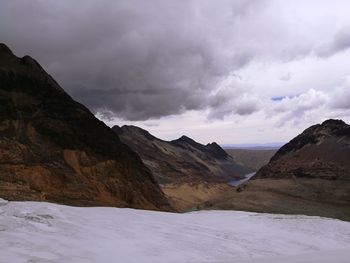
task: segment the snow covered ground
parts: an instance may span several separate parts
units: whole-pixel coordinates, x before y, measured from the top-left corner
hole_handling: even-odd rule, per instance
[[[228,262],[292,263],[350,262],[350,222],[324,218],[301,216],[263,214],[229,211],[206,211],[178,214],[128,209],[108,208],[79,208],[39,202],[0,202],[0,262],[26,262],[30,263],[53,262],[107,262],[134,263],[151,262]]]

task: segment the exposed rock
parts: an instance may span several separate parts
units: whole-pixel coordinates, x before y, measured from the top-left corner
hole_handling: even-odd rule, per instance
[[[93,114],[84,106],[74,101],[42,67],[35,60],[28,56],[21,58],[16,57],[4,44],[0,44],[0,196],[9,200],[27,200],[48,201],[76,205],[100,205],[167,210],[171,208],[148,168],[144,166],[139,156],[119,140],[118,136],[102,122],[95,118]]]

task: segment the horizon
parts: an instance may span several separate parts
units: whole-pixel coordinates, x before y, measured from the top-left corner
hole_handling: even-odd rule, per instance
[[[350,19],[347,13],[350,7],[350,2],[339,0],[329,2],[312,0],[300,3],[290,0],[281,2],[276,0],[260,1],[227,0],[218,2],[192,0],[184,2],[171,2],[155,0],[146,4],[137,0],[112,2],[106,1],[41,1],[29,2],[21,0],[7,1],[1,0],[0,27],[1,40],[18,56],[31,55],[76,100],[85,105],[101,120],[109,126],[126,124],[141,127],[162,140],[173,140],[184,134],[201,143],[216,142],[221,145],[230,144],[262,144],[289,141],[310,126],[332,118],[350,122],[350,73],[348,67],[350,56]]]

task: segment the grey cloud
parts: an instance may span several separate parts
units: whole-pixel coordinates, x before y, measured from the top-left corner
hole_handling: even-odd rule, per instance
[[[283,81],[289,81],[291,79],[291,75],[289,72],[285,74],[280,77],[280,80]]]
[[[19,55],[29,54],[36,58],[58,81],[73,97],[108,119],[116,116],[130,120],[145,120],[184,112],[188,110],[197,110],[208,109],[210,116],[219,118],[230,113],[244,115],[260,110],[261,106],[258,98],[248,95],[249,89],[236,85],[232,86],[229,92],[217,92],[219,83],[252,61],[270,61],[276,59],[292,60],[308,53],[314,47],[315,39],[309,36],[309,31],[298,32],[294,30],[300,21],[284,19],[284,2],[259,0],[190,0],[186,1],[156,0],[145,1],[139,0],[100,1],[88,0],[61,1],[49,0],[0,0],[0,39],[7,44]],[[339,49],[347,47],[347,37],[335,41],[334,46]]]
[[[20,56],[28,53],[37,58],[73,97],[85,104],[95,112],[103,112],[102,116],[107,118],[112,114],[131,120],[142,120],[180,113],[189,110],[197,110],[207,107],[209,94],[219,80],[248,62],[250,58],[249,54],[232,52],[226,55],[226,50],[221,50],[226,32],[216,32],[228,21],[234,22],[238,17],[242,18],[256,1],[223,1],[218,5],[210,1],[164,1],[158,0],[149,2],[132,0],[118,1],[19,1],[1,1],[0,25],[0,35]],[[211,19],[221,15],[226,15],[225,21],[216,21],[215,28],[210,28]]]
[[[229,115],[235,114],[240,115],[248,115],[254,113],[262,109],[262,103],[259,97],[250,90],[250,87],[245,86],[244,82],[242,82],[238,76],[232,76],[231,80],[227,83],[222,83],[220,88],[214,93],[209,98],[209,102],[210,112],[208,117],[214,119],[222,119]]]
[[[330,108],[335,109],[346,110],[350,110],[350,81],[348,80],[343,83],[343,86],[339,87],[332,91],[332,92],[330,95]]]
[[[315,52],[317,56],[322,57],[328,57],[337,54],[337,53],[345,51],[350,48],[350,27],[348,27],[343,29],[335,35],[334,39],[328,42],[321,45],[317,48]]]
[[[158,123],[150,122],[151,123],[146,122],[143,124],[147,127],[157,127],[160,125]]]

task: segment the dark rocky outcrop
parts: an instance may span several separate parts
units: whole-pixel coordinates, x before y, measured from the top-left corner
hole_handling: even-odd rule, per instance
[[[10,200],[26,200],[49,201],[65,204],[79,205],[99,205],[169,210],[169,204],[154,179],[149,169],[145,167],[138,155],[127,146],[121,142],[116,134],[102,122],[97,119],[87,108],[73,100],[43,68],[32,58],[28,56],[21,58],[16,57],[6,45],[0,43],[0,197]]]

